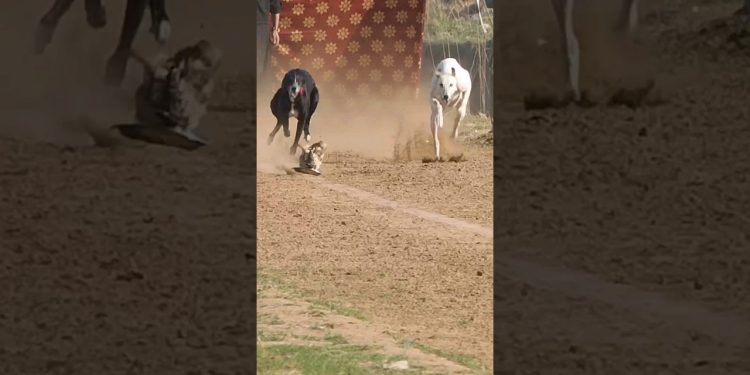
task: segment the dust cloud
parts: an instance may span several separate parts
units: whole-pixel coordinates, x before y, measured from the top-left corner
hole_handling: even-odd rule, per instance
[[[329,145],[328,152],[349,153],[377,160],[387,159],[403,161],[416,160],[432,157],[434,151],[429,124],[430,116],[429,102],[425,92],[429,90],[429,82],[422,82],[419,98],[406,99],[390,99],[358,98],[351,107],[356,110],[342,110],[343,105],[337,105],[335,99],[327,99],[324,87],[319,87],[321,94],[320,103],[311,121],[310,131],[312,137],[311,142],[322,140]],[[296,119],[290,119],[290,137],[285,139],[282,129],[278,132],[272,145],[267,145],[267,138],[277,122],[271,113],[270,102],[274,90],[263,89],[259,91],[258,114],[258,170],[270,173],[283,173],[284,170],[297,165],[297,158],[289,155],[288,150],[292,143],[296,128]],[[459,154],[463,152],[462,146],[450,137],[453,124],[452,120],[453,113],[448,113],[445,124],[439,135],[442,152],[446,155]],[[301,145],[305,145],[304,136],[300,140]]]
[[[22,140],[79,146],[95,144],[92,135],[107,131],[113,124],[133,121],[133,96],[142,74],[142,68],[131,59],[122,88],[107,87],[103,83],[106,60],[114,51],[120,32],[125,2],[105,2],[108,25],[100,30],[91,29],[86,22],[83,1],[75,2],[67,14],[61,19],[51,43],[40,56],[33,52],[34,33],[39,20],[51,5],[51,1],[30,0],[16,3],[12,12],[0,12],[0,45],[4,46],[3,58],[0,62],[0,117],[2,121],[0,136]],[[226,3],[231,10],[205,7],[205,3],[200,1],[182,1],[179,5],[167,8],[173,24],[173,32],[169,42],[160,47],[146,30],[150,19],[144,18],[133,48],[149,57],[158,51],[170,53],[201,38],[209,39],[225,53],[218,75],[220,79],[228,80],[247,74],[249,61],[253,61],[253,43],[249,41],[253,4],[236,2]]]

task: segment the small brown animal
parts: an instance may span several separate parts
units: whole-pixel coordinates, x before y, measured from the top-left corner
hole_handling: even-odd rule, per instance
[[[212,93],[214,85],[214,74],[218,68],[222,59],[222,52],[204,39],[195,44],[181,49],[171,57],[161,56],[157,57],[155,62],[150,62],[133,52],[132,57],[145,65],[143,81],[136,92],[136,117],[139,122],[154,125],[164,125],[175,130],[192,133],[198,126],[201,120],[207,111],[208,101]]]
[[[299,169],[309,169],[319,174],[323,159],[324,159],[327,145],[324,141],[319,141],[306,148],[298,144],[297,145],[303,151],[299,158]]]

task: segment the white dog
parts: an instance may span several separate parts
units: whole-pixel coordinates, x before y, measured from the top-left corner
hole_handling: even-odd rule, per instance
[[[460,65],[456,59],[452,58],[446,58],[439,63],[435,70],[435,74],[432,79],[431,100],[431,128],[434,140],[435,157],[438,161],[440,158],[440,148],[438,136],[438,132],[443,126],[444,116],[443,111],[445,106],[449,109],[457,109],[457,113],[452,134],[453,139],[457,139],[459,125],[464,119],[467,113],[470,94],[472,85],[470,73]]]

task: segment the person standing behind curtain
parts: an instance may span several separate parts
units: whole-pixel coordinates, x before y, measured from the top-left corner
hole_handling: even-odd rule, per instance
[[[279,23],[281,7],[282,7],[281,0],[257,0],[257,48],[256,55],[257,77],[258,86],[263,87],[270,77],[267,77],[267,71],[270,64],[271,48],[279,44]]]

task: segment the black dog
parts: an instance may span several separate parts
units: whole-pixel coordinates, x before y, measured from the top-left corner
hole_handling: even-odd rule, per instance
[[[286,73],[282,80],[281,85],[272,99],[270,104],[273,115],[277,118],[277,123],[275,127],[268,137],[268,145],[272,143],[276,134],[283,125],[285,138],[290,136],[289,123],[289,118],[294,117],[298,119],[294,142],[290,149],[290,154],[295,154],[297,150],[300,137],[304,129],[306,143],[311,140],[309,128],[311,118],[317,108],[319,100],[319,91],[310,73],[302,69],[293,69]]]
[[[114,52],[107,61],[105,79],[107,83],[119,86],[123,80],[126,72],[127,64],[134,41],[147,7],[150,11],[152,22],[150,31],[155,37],[158,43],[165,44],[171,33],[171,24],[167,14],[165,0],[127,0],[124,18],[118,43]],[[55,0],[52,6],[45,14],[38,24],[35,37],[35,52],[40,55],[50,42],[60,21],[76,0]],[[104,27],[107,23],[106,12],[101,0],[85,0],[85,7],[88,23],[92,28],[99,29]]]

